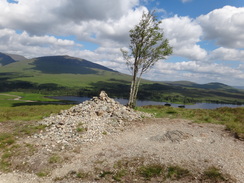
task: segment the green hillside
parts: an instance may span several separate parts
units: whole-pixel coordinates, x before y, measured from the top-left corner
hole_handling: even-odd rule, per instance
[[[47,56],[45,57],[41,57],[11,62],[0,67],[0,92],[4,92],[17,91],[33,93],[41,93],[47,95],[62,95],[85,96],[93,96],[98,94],[101,90],[105,90],[110,96],[128,98],[130,87],[131,76],[124,74],[118,72],[98,64],[82,59],[66,56]],[[146,100],[165,101],[175,103],[213,102],[236,103],[244,103],[244,92],[221,83],[217,83],[199,84],[187,81],[169,82],[157,82],[142,80],[138,94],[138,99]]]
[[[85,94],[89,93],[93,93],[94,90],[97,90],[105,87],[104,83],[110,84],[115,86],[121,83],[130,83],[130,76],[123,74],[103,66],[91,62],[86,60],[67,56],[48,56],[46,57],[42,57],[26,60],[16,62],[8,64],[0,68],[0,92],[13,91],[21,91],[23,90],[33,92],[38,92],[54,94],[60,94],[77,95],[81,92],[80,89],[86,90]]]

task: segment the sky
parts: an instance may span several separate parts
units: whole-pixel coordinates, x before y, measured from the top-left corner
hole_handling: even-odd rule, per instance
[[[159,60],[154,67],[143,75],[143,78],[156,81],[173,81],[186,80],[202,84],[212,82],[219,82],[233,86],[244,86],[244,0],[0,0],[0,52],[18,54],[30,58],[43,56],[60,55],[68,55],[88,60],[108,67],[123,73],[130,74],[123,59],[120,49],[124,49],[128,48],[130,42],[129,31],[140,21],[142,13],[149,11],[156,10],[157,19],[163,21],[160,25],[164,33],[164,37],[168,39],[170,44],[173,48],[173,54],[164,60]]]

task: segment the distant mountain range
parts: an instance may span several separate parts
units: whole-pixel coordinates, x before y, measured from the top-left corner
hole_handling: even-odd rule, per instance
[[[233,89],[234,87],[226,85],[226,84],[215,82],[213,82],[205,84],[198,84],[193,82],[187,81],[176,81],[172,82],[164,82],[167,83],[177,86],[190,87],[196,88],[209,89]]]
[[[0,92],[15,91],[41,92],[46,94],[63,95],[92,95],[97,94],[98,91],[103,89],[113,96],[120,97],[128,97],[130,85],[131,76],[123,74],[111,69],[84,59],[72,57],[66,55],[62,56],[48,56],[29,59],[19,55],[0,53]],[[198,101],[199,100],[217,100],[221,102],[244,102],[244,92],[233,87],[220,83],[199,84],[187,81],[167,82],[159,82],[143,80],[138,94],[139,99],[162,100],[172,100],[181,101],[186,99]]]

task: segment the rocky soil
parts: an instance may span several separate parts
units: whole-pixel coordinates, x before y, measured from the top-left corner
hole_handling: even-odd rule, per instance
[[[209,167],[217,167],[224,175],[228,175],[222,180],[217,182],[233,182],[244,183],[244,142],[234,138],[226,131],[224,126],[209,124],[196,124],[188,120],[176,119],[155,119],[147,114],[135,111],[114,101],[113,99],[109,98],[105,92],[102,92],[99,97],[95,97],[89,101],[86,101],[67,110],[61,112],[57,115],[53,115],[39,122],[41,124],[47,126],[46,130],[25,139],[19,139],[19,144],[25,144],[33,150],[16,159],[12,159],[15,171],[11,173],[0,173],[0,183],[50,183],[54,182],[61,183],[72,182],[70,183],[93,182],[114,182],[118,181],[127,182],[212,182],[202,178],[203,172]],[[144,179],[135,175],[136,171],[132,167],[145,165],[152,163],[161,164],[167,167],[172,166],[178,166],[183,167],[189,170],[192,174],[180,179],[164,179],[160,178]],[[127,174],[119,177],[114,176],[126,170]]]

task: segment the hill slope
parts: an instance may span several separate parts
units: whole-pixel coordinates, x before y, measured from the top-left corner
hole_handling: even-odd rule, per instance
[[[185,81],[175,81],[173,82],[167,82],[167,83],[175,86],[188,87],[200,88],[205,89],[224,89],[222,90],[229,89],[234,89],[233,87],[223,84],[224,83],[213,82],[205,84],[198,84],[193,82]]]
[[[15,60],[8,55],[0,52],[0,66],[2,66],[10,64],[16,62]]]
[[[9,56],[16,61],[26,60],[27,58],[24,57],[24,56],[16,54],[14,54],[4,53]]]
[[[129,83],[130,79],[130,76],[123,74],[103,66],[86,60],[73,57],[65,56],[47,56],[45,57],[40,57],[16,62],[0,67],[0,92],[7,91],[17,90],[21,89],[38,90],[46,90],[50,92],[54,90],[59,91],[59,93],[68,94],[74,94],[71,90],[78,90],[81,88],[85,88],[91,91],[95,88],[99,89],[103,87],[105,83]],[[67,93],[69,89],[69,93]]]
[[[33,62],[31,64],[35,66],[31,69],[39,71],[43,73],[52,74],[69,74],[67,73],[74,74],[95,74],[99,72],[98,70],[108,71],[112,72],[116,72],[115,71],[106,67],[91,62],[86,60],[67,56],[45,56],[47,57],[43,57],[35,58]]]

